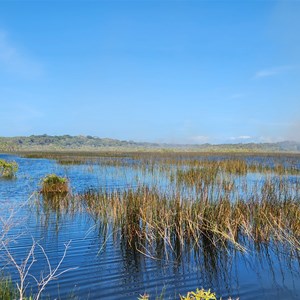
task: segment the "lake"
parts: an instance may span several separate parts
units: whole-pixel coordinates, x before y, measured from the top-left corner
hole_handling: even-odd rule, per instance
[[[299,248],[288,251],[284,242],[276,243],[272,240],[265,243],[245,242],[246,251],[239,251],[229,244],[227,248],[217,248],[207,244],[203,247],[195,247],[188,244],[178,248],[170,246],[166,251],[160,249],[136,248],[128,242],[121,229],[111,222],[103,222],[82,204],[71,202],[62,209],[54,209],[46,206],[38,193],[42,178],[48,174],[54,173],[69,178],[73,196],[80,195],[88,191],[96,191],[100,189],[108,191],[118,191],[135,190],[141,185],[155,188],[167,194],[179,193],[183,197],[188,194],[196,198],[200,195],[199,187],[186,184],[180,185],[176,163],[171,163],[166,167],[163,162],[151,164],[140,157],[105,157],[99,162],[95,159],[73,163],[59,163],[57,159],[29,158],[13,155],[1,154],[0,159],[13,160],[20,164],[16,178],[9,180],[0,179],[0,195],[1,217],[5,219],[14,211],[14,223],[8,235],[12,240],[7,247],[18,264],[25,258],[34,240],[39,243],[35,250],[35,261],[29,273],[39,279],[41,272],[48,273],[47,262],[43,248],[52,266],[56,266],[64,254],[65,244],[70,244],[60,268],[61,271],[69,269],[56,280],[49,282],[43,294],[51,299],[137,299],[139,295],[146,293],[151,295],[150,300],[163,295],[163,299],[179,299],[179,294],[183,295],[198,288],[210,289],[224,299],[238,297],[243,300],[258,299],[300,299],[300,267]],[[263,185],[268,181],[272,183],[279,181],[285,184],[286,188],[274,193],[280,197],[287,197],[282,191],[286,191],[294,201],[299,202],[300,175],[296,172],[292,174],[278,174],[269,170],[262,173],[254,169],[244,174],[236,174],[226,175],[223,171],[218,173],[214,188],[206,190],[209,199],[228,196],[231,201],[256,194],[260,198]],[[299,157],[245,156],[241,158],[248,164],[262,163],[271,167],[279,161],[283,165],[299,170],[300,161]],[[18,281],[18,273],[2,249],[1,259],[0,263],[5,274],[9,274],[13,281]],[[210,161],[227,159],[226,156],[206,156],[202,158],[200,154],[191,159]],[[35,293],[36,287],[33,278],[29,276],[27,291]],[[225,179],[235,189],[225,192],[220,190]],[[183,164],[179,167],[185,171],[190,167]]]

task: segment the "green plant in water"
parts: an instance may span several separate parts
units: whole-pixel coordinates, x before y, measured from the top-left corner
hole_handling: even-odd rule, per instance
[[[180,300],[217,300],[216,295],[216,294],[211,292],[210,289],[207,291],[206,291],[202,288],[201,290],[197,289],[196,288],[196,292],[188,292],[186,296],[181,296],[180,294]],[[139,300],[149,300],[150,298],[149,294],[145,294],[139,296],[138,299]]]
[[[68,182],[67,178],[57,176],[56,174],[49,174],[42,179],[42,187],[41,191],[43,194],[60,193],[58,194],[64,193],[68,193],[69,189]]]
[[[1,159],[0,162],[0,177],[10,178],[14,177],[16,173],[18,170],[18,164],[14,161],[8,161]]]
[[[17,296],[17,290],[14,289],[12,282],[10,278],[1,278],[0,281],[0,299],[6,300],[15,299]]]
[[[180,296],[180,299],[183,300],[217,300],[215,293],[211,293],[210,290],[206,291],[204,289],[198,290],[200,289],[196,289],[196,292],[188,292],[186,296]]]
[[[17,289],[14,285],[10,277],[0,277],[0,299],[3,300],[10,300],[19,298],[19,293]],[[32,296],[28,296],[30,297],[23,297],[23,300],[33,300]]]

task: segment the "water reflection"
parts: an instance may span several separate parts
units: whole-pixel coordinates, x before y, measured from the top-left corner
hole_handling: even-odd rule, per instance
[[[239,251],[231,244],[225,241],[218,242],[207,232],[196,242],[187,238],[183,244],[180,232],[173,231],[169,243],[156,234],[150,242],[139,228],[143,228],[133,211],[125,222],[130,224],[129,229],[121,222],[116,224],[109,222],[109,217],[105,220],[87,209],[86,203],[78,201],[71,197],[63,197],[59,199],[49,199],[36,195],[34,204],[23,207],[18,216],[26,221],[22,226],[22,235],[13,245],[11,249],[17,259],[22,260],[31,242],[32,235],[45,248],[50,259],[55,263],[62,254],[64,243],[71,240],[71,246],[62,267],[80,267],[74,271],[64,274],[59,281],[59,291],[56,282],[51,282],[45,293],[50,294],[51,298],[60,297],[64,300],[73,290],[80,299],[136,299],[138,295],[147,292],[155,296],[164,291],[165,298],[176,299],[179,293],[183,294],[198,287],[210,288],[225,299],[230,296],[246,299],[298,299],[300,292],[300,262],[299,249],[292,248],[290,244],[261,241],[256,243],[248,240],[241,234],[238,241],[246,247],[246,253]],[[116,171],[114,166],[103,169],[98,164],[92,168],[84,166],[60,166],[50,160],[29,160],[22,158],[17,158],[22,166],[16,180],[11,182],[0,182],[1,199],[11,200],[20,203],[39,188],[39,180],[46,174],[56,171],[63,176],[67,174],[76,192],[82,192],[90,188],[99,190],[100,186],[110,190],[135,188],[143,180],[149,187],[161,184],[158,178],[154,179],[138,170],[129,170],[125,167]],[[238,197],[242,193],[253,194],[255,189],[259,192],[263,185],[256,175],[248,174],[246,179],[234,176],[234,184],[242,189],[234,197]],[[299,199],[299,176],[285,176],[283,180],[273,179],[284,184],[276,192],[266,191],[267,195],[274,195],[282,199],[287,198],[286,185],[294,189],[293,199]],[[38,260],[32,271],[37,277],[43,269],[45,261],[37,254]],[[180,219],[178,219],[173,225],[179,229]],[[214,193],[218,192],[217,185],[214,192],[204,191],[202,196],[206,193]],[[167,186],[168,179],[164,179],[163,186]],[[13,279],[17,278],[15,273],[11,272]],[[222,198],[231,197],[221,193]],[[8,272],[14,268],[8,267]]]

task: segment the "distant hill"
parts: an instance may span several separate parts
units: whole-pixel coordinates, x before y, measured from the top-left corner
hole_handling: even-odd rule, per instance
[[[130,151],[137,150],[162,150],[199,151],[234,151],[269,152],[300,152],[300,143],[288,141],[275,143],[224,144],[214,145],[210,144],[194,145],[147,143],[142,143],[131,141],[123,141],[115,139],[94,137],[92,136],[72,136],[68,135],[56,136],[51,136],[44,134],[46,135],[17,136],[19,137],[0,137],[0,151],[3,152],[28,151],[42,151],[65,150],[97,151],[106,150],[126,150]]]

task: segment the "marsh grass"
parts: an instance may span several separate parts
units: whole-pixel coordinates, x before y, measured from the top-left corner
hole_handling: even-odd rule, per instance
[[[11,178],[15,177],[16,173],[18,170],[18,164],[14,161],[8,161],[1,159],[0,160],[0,177],[7,178]]]
[[[284,161],[280,156],[263,157],[266,161],[249,162],[244,156],[215,156],[180,153],[147,153],[112,153],[92,154],[81,157],[75,155],[69,156],[65,154],[55,157],[68,164],[84,162],[99,164],[101,168],[108,166],[115,166],[117,171],[124,166],[142,171],[142,175],[160,178],[168,178],[169,183],[162,188],[158,179],[158,184],[146,185],[144,180],[138,180],[135,187],[116,190],[101,189],[97,191],[90,191],[74,197],[73,204],[78,200],[82,203],[93,218],[104,224],[111,224],[114,230],[120,229],[127,242],[135,248],[137,244],[140,250],[145,251],[151,248],[159,248],[175,250],[189,245],[202,246],[209,242],[216,247],[230,245],[242,251],[246,250],[245,239],[250,240],[255,243],[266,243],[281,242],[299,250],[300,224],[299,193],[299,182],[296,178],[295,185],[289,182],[286,175],[299,174],[297,158],[287,156]],[[56,211],[67,208],[69,201],[61,200],[61,196],[68,193],[67,179],[50,174],[43,182],[42,192],[47,206]],[[249,189],[246,177],[248,173],[271,174],[262,181]],[[60,197],[51,197],[59,193]]]
[[[156,168],[167,170],[175,166],[180,167],[184,166],[191,167],[213,167],[217,166],[227,172],[233,174],[245,175],[247,173],[273,173],[279,175],[300,175],[299,162],[300,155],[296,153],[292,154],[286,153],[250,153],[228,152],[204,152],[172,151],[141,152],[111,151],[69,151],[41,152],[37,151],[35,152],[20,152],[21,155],[31,158],[45,158],[54,159],[61,164],[66,165],[90,163],[116,167],[125,166],[142,169],[152,170]]]
[[[127,154],[105,153],[83,157],[74,155],[70,157],[66,155],[54,158],[64,165],[85,164],[98,165],[102,174],[111,176],[111,172],[117,172],[116,179],[121,174],[135,170],[138,178],[127,181],[123,186],[115,189],[108,185],[98,190],[88,190],[84,193],[65,198],[43,196],[42,204],[44,209],[56,213],[60,217],[62,213],[79,209],[88,213],[99,227],[99,235],[106,242],[110,238],[118,241],[126,253],[136,253],[161,261],[175,258],[178,265],[183,256],[193,255],[197,263],[197,272],[202,272],[204,277],[210,282],[215,278],[221,278],[224,282],[228,276],[233,253],[246,257],[243,253],[255,249],[258,253],[268,249],[277,250],[278,260],[284,255],[289,256],[291,261],[299,259],[300,247],[300,198],[299,161],[297,157],[265,156],[254,161],[244,156],[201,156],[193,154]],[[106,247],[101,245],[99,253]],[[149,178],[154,180],[149,183]]]
[[[6,300],[17,299],[18,293],[18,292],[16,288],[14,288],[13,284],[10,278],[9,278],[2,276],[2,277],[0,280],[0,299],[2,300]]]
[[[41,193],[44,195],[52,196],[61,195],[66,195],[69,191],[69,184],[67,178],[57,176],[56,174],[49,174],[42,179],[41,184]]]
[[[10,277],[8,277],[2,276],[0,279],[0,299],[3,300],[12,300],[17,299],[19,298],[19,294],[18,290],[12,281]],[[27,297],[23,297],[23,300],[33,300],[33,297],[31,296]]]
[[[206,199],[195,199],[184,197],[178,193],[173,194],[162,192],[155,187],[150,188],[145,186],[125,191],[101,191],[97,192],[89,191],[79,197],[85,204],[87,209],[95,218],[105,223],[112,223],[114,228],[121,228],[122,234],[126,237],[129,244],[140,245],[146,249],[162,244],[164,248],[168,248],[173,250],[177,247],[183,248],[186,244],[201,246],[208,241],[216,247],[230,245],[242,251],[247,250],[243,242],[245,237],[255,243],[283,242],[299,250],[300,224],[300,203],[298,198],[287,198],[283,202],[271,188],[273,182],[266,182],[259,193],[262,197],[254,197],[232,201],[227,197],[221,196],[213,201]]]
[[[298,156],[288,156],[283,159],[280,155],[264,156],[255,160],[243,155],[219,155],[186,153],[113,153],[89,153],[83,155],[76,153],[69,155],[65,153],[48,155],[64,164],[82,163],[99,164],[100,168],[115,166],[115,171],[122,170],[122,167],[138,170],[145,177],[133,184],[134,188],[127,187],[123,189],[115,190],[100,189],[99,191],[91,190],[74,197],[71,204],[79,201],[94,219],[104,224],[111,224],[114,230],[121,230],[122,235],[129,244],[145,251],[151,248],[161,248],[175,250],[189,245],[202,246],[209,242],[216,247],[230,245],[242,251],[246,250],[245,239],[258,243],[270,243],[277,242],[286,243],[295,249],[300,249],[298,240],[300,236],[299,181],[292,185],[288,180],[288,175],[298,174]],[[67,208],[70,200],[62,197],[68,193],[68,181],[53,174],[43,180],[42,192],[45,206],[56,211]],[[248,187],[247,173],[264,174],[265,179],[253,186]],[[158,179],[156,184],[145,184],[146,176]],[[163,177],[169,181],[164,187],[161,183]]]

